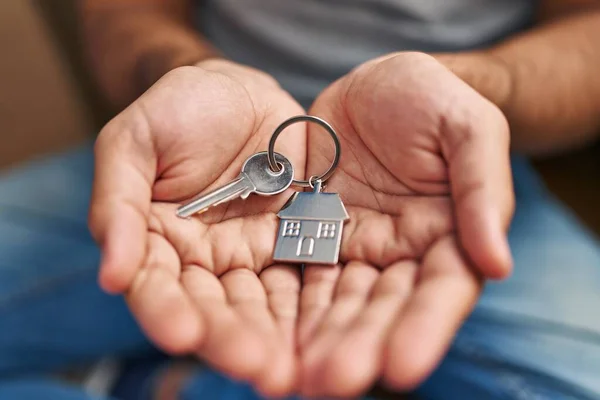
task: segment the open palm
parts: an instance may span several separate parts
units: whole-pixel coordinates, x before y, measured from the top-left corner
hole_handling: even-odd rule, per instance
[[[281,121],[303,112],[300,106],[269,77],[257,71],[222,61],[207,61],[196,67],[186,67],[171,72],[106,127],[100,135],[96,148],[96,177],[90,219],[92,230],[104,249],[99,281],[106,290],[125,293],[130,307],[144,330],[157,345],[170,352],[197,354],[221,370],[237,378],[251,380],[271,394],[289,390],[294,383],[296,362],[294,340],[300,285],[299,268],[272,264],[272,250],[277,226],[276,213],[289,196],[261,197],[254,195],[247,201],[231,202],[186,220],[176,217],[176,204],[237,177],[244,160],[256,152],[266,150],[271,133]],[[306,133],[303,127],[293,127],[300,130],[281,139],[277,150],[288,157],[297,170],[296,176],[302,178],[306,159]]]
[[[339,266],[309,266],[304,272],[299,325],[299,342],[301,350],[302,392],[307,395],[354,396],[364,391],[382,374],[388,384],[399,389],[412,389],[427,376],[441,358],[461,323],[476,302],[484,277],[500,278],[508,273],[511,261],[504,235],[512,210],[507,123],[498,110],[429,56],[405,53],[376,60],[362,66],[331,86],[319,98],[310,112],[331,122],[339,132],[343,154],[337,173],[327,183],[327,190],[341,194],[351,218],[345,229]],[[308,137],[309,155],[306,175],[318,174],[327,167],[334,154],[326,135],[311,126]]]
[[[476,300],[484,277],[503,277],[511,265],[504,233],[512,210],[507,127],[501,113],[429,56],[403,54],[367,63],[331,86],[321,95],[311,111],[335,125],[342,141],[343,155],[338,170],[327,184],[327,190],[340,193],[352,218],[345,228],[339,266],[308,266],[302,278],[296,266],[273,265],[272,257],[277,225],[276,213],[290,195],[231,202],[185,221],[175,216],[177,204],[235,178],[248,155],[264,150],[274,129],[287,118],[304,111],[265,74],[220,60],[172,71],[103,130],[96,145],[96,174],[90,218],[91,229],[104,251],[99,281],[106,290],[126,294],[129,305],[146,333],[158,346],[173,353],[195,353],[231,376],[251,381],[269,395],[287,394],[299,381],[304,394],[350,396],[365,390],[381,374],[396,388],[413,387],[431,371]],[[313,126],[294,125],[279,139],[277,150],[293,162],[296,178],[318,175],[327,168],[334,154],[328,137]],[[296,346],[302,356],[297,362]]]

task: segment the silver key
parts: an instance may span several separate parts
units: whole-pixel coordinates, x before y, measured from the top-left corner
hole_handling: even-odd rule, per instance
[[[237,198],[246,199],[250,194],[255,193],[265,196],[269,196],[278,194],[289,188],[292,183],[294,174],[293,167],[290,161],[280,154],[275,153],[275,157],[282,169],[278,172],[272,171],[269,165],[267,152],[260,152],[253,155],[246,160],[242,167],[242,171],[236,179],[227,184],[196,199],[178,208],[177,215],[182,218],[187,218],[196,213],[201,213],[206,211],[210,208]]]

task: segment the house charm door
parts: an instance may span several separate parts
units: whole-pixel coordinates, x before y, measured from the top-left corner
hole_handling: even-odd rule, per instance
[[[316,181],[312,192],[298,192],[293,195],[278,213],[280,224],[277,236],[273,261],[282,262],[329,264],[337,264],[339,255],[344,221],[350,218],[338,194],[321,192],[321,181]]]

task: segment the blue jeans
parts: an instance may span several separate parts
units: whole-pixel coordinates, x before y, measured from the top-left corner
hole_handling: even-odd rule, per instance
[[[596,238],[577,221],[569,211],[555,201],[526,162],[516,157],[513,161],[517,200],[517,212],[509,235],[516,265],[514,275],[505,282],[488,284],[476,309],[462,328],[445,360],[418,392],[425,399],[600,399],[600,246]],[[91,145],[64,154],[29,164],[0,176],[0,399],[80,400],[95,398],[78,388],[64,386],[41,376],[51,370],[92,362],[108,355],[133,356],[155,351],[137,327],[121,298],[104,295],[95,284],[99,253],[87,230],[86,220],[93,170]],[[248,391],[225,380],[205,375],[186,387],[189,398],[256,398]]]

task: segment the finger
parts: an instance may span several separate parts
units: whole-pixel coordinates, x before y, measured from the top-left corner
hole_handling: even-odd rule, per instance
[[[429,252],[425,255],[414,291],[392,329],[385,352],[387,358],[384,363],[384,380],[396,389],[412,389],[430,374],[442,357],[463,321],[474,306],[481,288],[481,281],[462,256],[454,238],[446,237],[435,243]]]
[[[275,265],[266,269],[261,273],[260,278],[266,292],[270,311],[275,321],[277,334],[276,340],[280,342],[276,345],[279,351],[273,354],[269,362],[270,367],[267,372],[257,384],[257,389],[263,394],[269,397],[281,398],[288,395],[296,388],[297,378],[296,343],[295,337],[301,282],[300,268],[296,266]]]
[[[321,378],[320,385],[324,395],[345,398],[354,398],[367,391],[379,377],[383,368],[384,352],[385,343],[393,323],[412,292],[417,270],[416,263],[406,261],[397,263],[385,269],[378,278],[374,285],[368,303],[353,322],[331,346],[321,368]]]
[[[263,386],[263,390],[270,393],[269,381],[274,378],[274,374],[282,378],[282,382],[274,382],[283,386],[283,390],[290,390],[286,387],[292,378],[289,348],[287,348],[273,315],[269,309],[268,298],[262,283],[255,273],[246,269],[237,269],[228,272],[221,277],[221,281],[226,292],[228,302],[243,321],[245,330],[252,331],[262,340],[266,355],[265,368],[253,379],[253,383]]]
[[[247,269],[236,269],[227,272],[220,277],[220,280],[226,295],[228,303],[233,309],[249,327],[261,335],[268,334],[273,334],[275,327],[274,321],[268,309],[267,297],[263,287],[259,279],[255,273]]]
[[[310,396],[330,393],[323,392],[323,378],[325,362],[331,354],[331,350],[344,336],[345,332],[363,309],[371,292],[373,286],[379,275],[379,271],[371,266],[361,263],[350,263],[343,268],[336,286],[332,303],[312,337],[307,343],[303,344],[301,361],[302,365],[302,388],[303,394]]]
[[[322,319],[331,305],[336,284],[342,270],[340,265],[331,266],[321,265],[308,265],[304,268],[302,281],[303,285],[301,290],[299,319],[298,328],[298,347],[303,348],[313,335]]]
[[[101,133],[95,145],[95,172],[89,219],[91,232],[101,247],[102,253],[99,281],[103,289],[109,292],[118,293],[125,291],[131,284],[137,271],[142,264],[146,249],[147,216],[149,212],[151,200],[151,188],[154,180],[156,167],[156,156],[153,150],[152,139],[144,134],[142,129],[128,126],[121,122],[128,114],[124,114],[109,124]],[[130,110],[124,113],[134,112]]]
[[[155,234],[150,234],[148,241],[148,255],[145,266],[138,271],[130,290],[126,293],[126,301],[141,327],[153,342],[160,348],[169,353],[187,353],[195,349],[204,332],[204,326],[193,304],[181,286],[177,272],[180,268],[178,256],[172,246],[163,238]]]
[[[191,265],[184,269],[181,280],[185,289],[192,299],[198,312],[206,324],[206,332],[199,347],[198,354],[217,369],[236,379],[247,381],[252,381],[264,368],[266,360],[266,349],[263,341],[255,330],[249,330],[246,323],[228,302],[225,290],[218,278],[211,272],[199,266]]]
[[[504,278],[510,273],[512,262],[506,234],[514,208],[514,202],[509,153],[509,129],[506,121],[501,112],[486,101],[481,107],[469,113],[468,121],[448,128],[443,137],[447,138],[442,150],[449,163],[452,196],[456,206],[457,220],[461,243],[474,263],[487,278]]]

